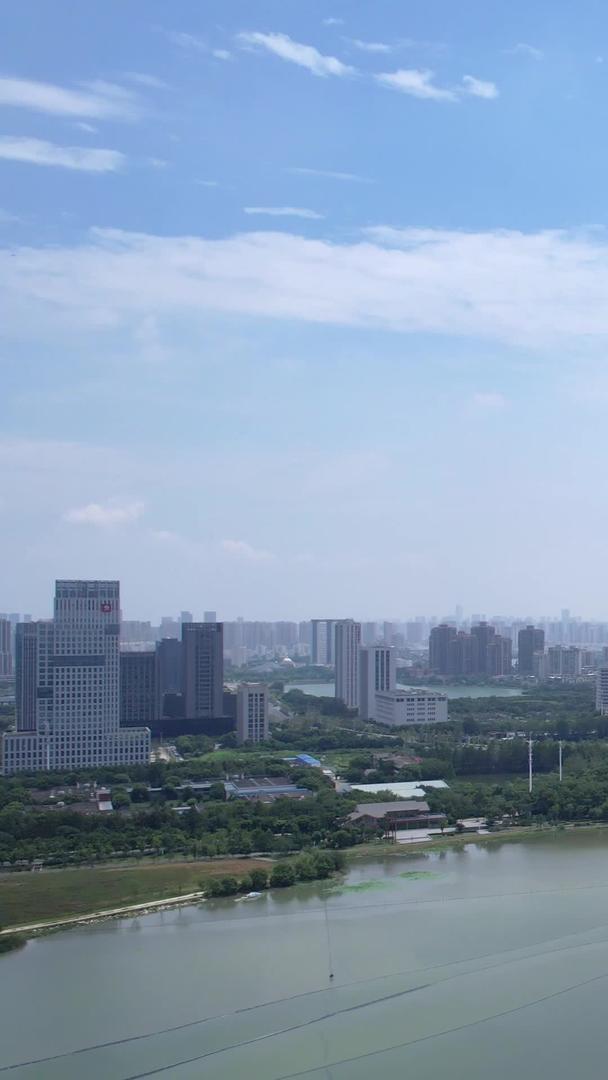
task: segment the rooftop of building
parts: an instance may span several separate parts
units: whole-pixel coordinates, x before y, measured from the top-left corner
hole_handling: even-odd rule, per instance
[[[389,782],[374,784],[349,784],[350,790],[371,794],[377,794],[381,792],[389,792],[397,798],[408,799],[424,799],[426,793],[424,788],[432,788],[442,790],[448,789],[449,785],[443,780],[422,780],[406,782]]]
[[[429,805],[425,801],[409,800],[401,801],[358,804],[355,810],[348,816],[353,820],[358,817],[367,816],[380,820],[388,815],[401,815],[412,813],[417,815],[428,814],[430,811]]]

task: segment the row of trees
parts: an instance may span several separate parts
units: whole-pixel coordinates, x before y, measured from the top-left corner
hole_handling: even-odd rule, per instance
[[[301,881],[324,880],[345,866],[345,858],[341,852],[310,849],[304,852],[296,859],[278,861],[269,871],[264,868],[255,868],[239,879],[233,876],[224,876],[204,881],[203,886],[208,897],[222,897],[279,887],[287,887]]]

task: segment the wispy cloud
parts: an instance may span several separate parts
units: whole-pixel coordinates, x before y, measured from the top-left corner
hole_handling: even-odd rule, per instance
[[[83,121],[75,121],[73,124],[74,127],[80,130],[84,131],[89,134],[98,134],[98,128],[91,124],[87,122]]]
[[[470,402],[475,411],[482,412],[494,412],[503,410],[507,404],[507,399],[502,393],[494,391],[478,391],[473,394]]]
[[[105,528],[132,523],[141,517],[145,508],[143,502],[139,500],[128,502],[121,502],[117,500],[111,500],[103,504],[94,502],[68,510],[63,516],[65,521],[71,524],[91,526]]]
[[[525,55],[537,60],[543,59],[544,55],[542,50],[530,44],[521,41],[511,48],[504,51],[508,54],[517,55]]]
[[[218,180],[204,179],[197,179],[193,182],[198,185],[209,188],[216,188],[220,186]]]
[[[199,36],[191,33],[179,31],[170,31],[164,31],[167,38],[174,44],[181,48],[201,52],[208,52],[209,48],[205,40]]]
[[[139,113],[139,106],[136,98],[127,90],[114,84],[99,81],[86,84],[84,89],[69,89],[52,84],[10,77],[0,77],[0,105],[33,110],[55,115],[75,117],[87,117],[95,119],[112,119],[127,120],[132,119]]]
[[[323,25],[328,26],[344,25],[344,20],[341,18],[329,16],[322,20]]]
[[[376,227],[357,243],[330,242],[277,231],[246,232],[221,239],[143,235],[116,230],[94,230],[85,244],[62,248],[26,247],[0,251],[0,321],[4,334],[49,341],[69,328],[87,335],[119,327],[132,332],[147,315],[195,326],[207,311],[414,333],[432,333],[471,336],[520,346],[605,348],[608,341],[608,232],[597,230],[584,233],[557,231],[529,233],[501,230],[480,232]]]
[[[168,89],[168,84],[163,80],[156,76],[147,73],[133,72],[125,72],[123,77],[131,82],[148,88],[157,89]]]
[[[294,41],[287,35],[280,33],[245,32],[238,35],[237,39],[242,47],[250,47],[264,49],[286,61],[294,63],[305,68],[317,77],[353,75],[356,70],[333,56],[324,55],[312,46]]]
[[[348,39],[353,46],[362,51],[371,53],[382,54],[390,53],[393,48],[391,45],[380,42],[371,42],[358,39]]]
[[[465,93],[488,100],[498,97],[498,90],[494,82],[481,80],[469,75],[464,75],[462,81],[464,85]]]
[[[220,48],[212,49],[212,55],[216,58],[225,61],[232,60],[232,53],[225,49]]]
[[[374,76],[381,84],[419,99],[452,103],[460,101],[463,95],[473,96],[489,100],[498,97],[498,89],[493,82],[481,80],[469,75],[464,75],[460,85],[449,87],[440,87],[435,82],[435,73],[427,69],[401,69],[392,73],[381,73]]]
[[[401,69],[391,73],[380,73],[375,76],[378,82],[388,87],[415,97],[421,99],[445,102],[454,102],[458,100],[458,94],[452,89],[439,87],[434,83],[435,73],[427,69]]]
[[[115,172],[121,169],[126,161],[125,155],[118,151],[109,149],[92,149],[70,146],[60,146],[44,140],[22,136],[0,137],[0,159],[11,160],[17,162],[48,166],[56,166],[88,172]]]
[[[352,173],[306,167],[288,167],[284,171],[296,175],[302,175],[342,181],[362,183],[373,183],[374,181],[369,178],[356,174]]]
[[[294,217],[312,220],[320,220],[325,216],[311,209],[285,206],[286,207],[257,207],[243,207],[244,214],[253,215],[266,215],[276,217]]]
[[[23,219],[18,216],[11,213],[1,208],[0,209],[0,225],[11,224],[15,224],[21,222]]]
[[[221,543],[221,549],[230,556],[250,562],[266,562],[274,559],[275,557],[271,552],[255,548],[247,542],[242,540],[225,539]]]

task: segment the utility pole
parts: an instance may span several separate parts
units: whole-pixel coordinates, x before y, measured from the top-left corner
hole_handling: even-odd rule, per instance
[[[532,792],[533,786],[533,743],[531,738],[529,738],[528,743],[528,761],[529,771],[529,794],[533,793]]]
[[[561,739],[559,742],[559,777],[560,783],[563,779],[563,743]]]

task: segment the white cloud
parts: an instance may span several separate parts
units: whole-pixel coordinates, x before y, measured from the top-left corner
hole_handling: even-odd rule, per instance
[[[325,77],[330,75],[343,76],[354,74],[355,69],[332,56],[325,56],[312,46],[296,42],[287,35],[280,33],[245,32],[238,35],[237,39],[243,47],[260,47],[278,56],[282,59],[296,64],[307,69],[316,76]]]
[[[480,80],[469,75],[465,75],[462,80],[465,86],[465,92],[471,95],[485,99],[493,99],[498,97],[498,90],[496,86],[493,82]]]
[[[323,19],[323,25],[327,26],[344,25],[344,20],[340,18],[330,16]]]
[[[311,209],[292,207],[287,206],[285,207],[244,207],[243,212],[249,215],[265,215],[279,217],[295,217],[312,220],[320,220],[325,216]]]
[[[273,560],[275,556],[270,552],[255,548],[247,542],[240,540],[225,539],[221,543],[221,549],[230,556],[251,562],[263,562]]]
[[[382,54],[390,53],[392,50],[392,46],[381,42],[370,42],[357,39],[349,39],[351,44],[355,46],[359,50],[371,53]]]
[[[471,403],[476,411],[485,412],[493,412],[503,410],[507,404],[507,399],[502,393],[493,391],[478,391],[472,395]]]
[[[20,136],[0,137],[0,159],[39,165],[58,166],[76,170],[95,172],[114,172],[122,168],[126,161],[125,155],[118,151],[107,149],[92,149],[69,146],[59,146],[44,140]]]
[[[232,59],[232,55],[229,51],[225,49],[218,48],[212,50],[212,54],[215,58],[220,59],[226,61]]]
[[[164,318],[190,334],[209,311],[402,332],[469,336],[521,346],[605,347],[608,340],[608,233],[599,229],[585,232],[547,231],[532,233],[502,230],[474,231],[378,228],[368,230],[359,242],[341,243],[270,231],[249,232],[212,240],[191,236],[159,236],[112,230],[93,230],[85,243],[59,248],[12,247],[0,253],[0,321],[4,334],[49,341],[80,330],[86,339],[93,327],[98,336],[107,332],[130,333],[152,314],[162,329]]]
[[[0,225],[20,223],[23,219],[18,216],[11,213],[1,208],[0,209]]]
[[[133,119],[139,110],[137,101],[129,91],[113,84],[99,81],[86,84],[84,90],[73,90],[52,84],[10,77],[0,77],[0,106],[19,107],[51,114],[72,117],[87,117],[97,119]]]
[[[374,183],[371,179],[353,173],[336,171],[305,167],[290,167],[285,169],[286,172],[296,175],[302,175],[351,182],[366,183]]]
[[[147,73],[133,72],[126,72],[123,77],[128,80],[138,85],[154,89],[168,89],[168,84],[163,80],[156,76]]]
[[[98,128],[91,124],[87,122],[81,121],[75,121],[73,126],[78,129],[84,131],[89,134],[94,134],[98,133]]]
[[[144,503],[140,501],[121,503],[113,500],[104,504],[98,503],[91,503],[67,511],[64,515],[64,520],[70,524],[87,525],[105,528],[132,523],[140,518],[144,511]]]
[[[452,89],[438,87],[434,82],[434,73],[427,69],[423,70],[413,69],[401,69],[392,73],[380,73],[375,76],[378,82],[388,87],[421,99],[446,102],[453,102],[458,100],[458,94]]]
[[[202,179],[198,179],[194,181],[197,185],[206,187],[211,188],[215,188],[220,186],[218,181],[214,180]]]
[[[542,50],[527,43],[520,42],[510,49],[506,50],[507,53],[515,55],[519,54],[522,55],[526,55],[534,59],[539,60],[543,58],[544,54]]]
[[[207,43],[200,36],[185,32],[177,31],[167,31],[166,35],[172,43],[180,47],[188,50],[192,50],[200,52],[207,52],[208,48]]]

